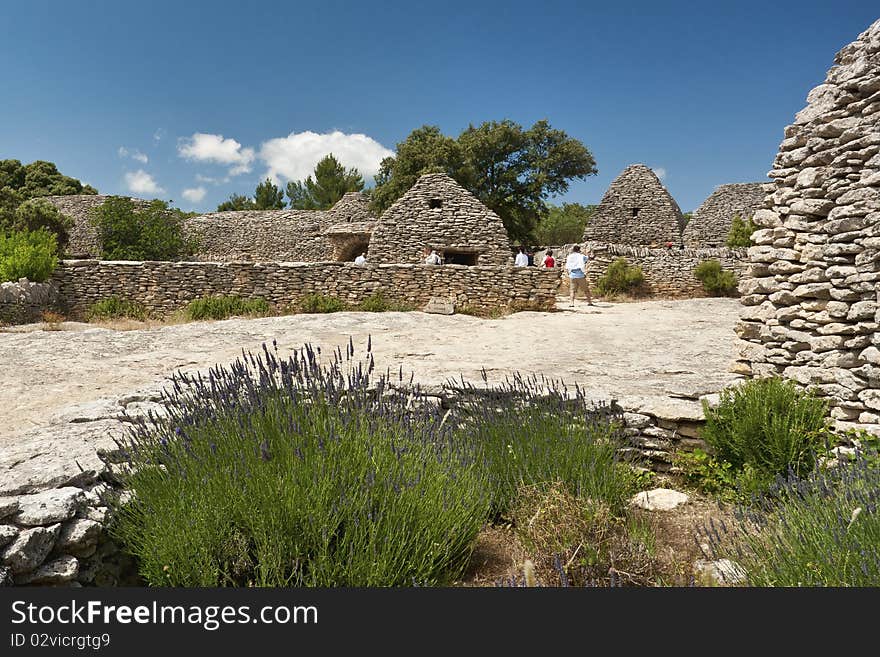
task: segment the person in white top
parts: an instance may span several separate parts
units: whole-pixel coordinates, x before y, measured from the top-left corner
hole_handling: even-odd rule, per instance
[[[514,266],[521,267],[528,266],[528,256],[525,251],[524,247],[519,247],[519,250],[515,258]]]
[[[424,259],[425,264],[434,265],[438,265],[442,264],[442,260],[436,250],[429,247],[424,248],[425,261]]]
[[[366,264],[366,258],[364,253],[362,253],[356,257],[354,261],[355,265],[362,266]]]
[[[582,288],[585,292],[585,295],[589,306],[593,306],[588,282],[586,276],[589,261],[589,257],[581,253],[579,245],[574,245],[571,252],[566,259],[565,268],[568,272],[570,285],[570,307],[574,307],[574,303],[577,291]]]

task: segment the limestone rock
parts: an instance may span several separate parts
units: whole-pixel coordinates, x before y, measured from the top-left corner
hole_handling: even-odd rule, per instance
[[[79,562],[75,557],[67,555],[49,562],[41,566],[35,571],[31,573],[27,573],[16,577],[16,583],[23,585],[43,585],[60,584],[69,582],[75,579],[79,571]]]
[[[19,508],[18,497],[0,497],[0,520],[17,512]]]
[[[36,494],[19,497],[20,510],[15,519],[18,524],[30,526],[48,525],[67,520],[74,516],[84,497],[84,493],[81,489],[72,487],[52,489]]]
[[[80,557],[88,556],[89,551],[93,551],[102,530],[102,525],[93,520],[77,518],[65,524],[62,528],[56,546],[56,550]]]
[[[12,542],[14,538],[18,535],[18,529],[12,525],[0,524],[0,548],[1,548]]]
[[[631,500],[630,505],[650,511],[667,511],[672,510],[689,501],[689,497],[685,494],[671,489],[659,488],[648,491],[643,491],[636,494]]]
[[[744,584],[746,580],[746,574],[743,568],[734,562],[728,559],[720,559],[715,561],[697,560],[694,565],[694,573],[698,580],[702,581],[710,585],[721,586],[735,586]]]
[[[37,527],[21,531],[12,543],[7,546],[0,555],[0,564],[9,568],[15,574],[29,572],[37,568],[44,561],[51,551],[60,532],[61,524],[56,524],[48,527]]]

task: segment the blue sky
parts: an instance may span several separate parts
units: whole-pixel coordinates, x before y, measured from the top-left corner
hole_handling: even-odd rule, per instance
[[[0,1],[0,158],[54,160],[63,172],[96,186],[101,192],[165,198],[188,210],[211,210],[231,193],[249,193],[269,173],[282,182],[308,172],[325,150],[333,150],[347,164],[369,170],[414,128],[430,123],[455,136],[469,124],[508,118],[527,126],[542,118],[584,142],[595,156],[600,174],[572,184],[568,193],[554,201],[597,203],[609,183],[626,165],[640,161],[656,169],[684,211],[692,210],[720,183],[765,180],[785,127],[803,106],[807,92],[822,81],[835,53],[880,17],[878,0],[799,1],[718,3],[654,2],[357,2],[92,2]]]

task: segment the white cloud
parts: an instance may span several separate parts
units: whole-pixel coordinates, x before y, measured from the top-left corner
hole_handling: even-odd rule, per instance
[[[259,157],[268,167],[267,176],[276,181],[281,177],[290,180],[303,180],[313,173],[315,166],[319,160],[331,152],[346,168],[355,167],[365,178],[375,175],[383,158],[394,155],[394,152],[384,147],[378,142],[364,134],[346,134],[340,131],[321,134],[310,131],[291,133],[287,137],[270,139],[261,145]]]
[[[188,201],[195,203],[200,202],[205,196],[207,190],[203,187],[200,186],[195,188],[187,188],[182,191],[182,196]]]
[[[134,172],[126,172],[124,175],[125,182],[128,188],[132,193],[141,194],[161,194],[165,191],[158,185],[150,174],[141,169]]]
[[[656,167],[652,169],[656,176],[662,181],[664,180],[667,174],[667,172],[665,168],[661,167]]]
[[[181,138],[178,143],[178,153],[180,157],[190,160],[228,165],[233,165],[229,171],[232,176],[250,172],[252,163],[255,158],[254,148],[243,148],[241,144],[232,138],[225,138],[221,135],[199,133],[195,133],[189,138]]]
[[[195,178],[197,182],[209,184],[218,184],[221,182],[219,179],[199,174],[196,174]]]
[[[136,149],[130,150],[122,146],[120,146],[118,150],[118,154],[120,158],[124,158],[128,157],[144,164],[148,163],[149,159],[147,155],[143,153]]]
[[[161,128],[159,128],[154,132],[153,137],[154,141],[159,141],[165,137],[167,133],[166,133],[165,129]]]

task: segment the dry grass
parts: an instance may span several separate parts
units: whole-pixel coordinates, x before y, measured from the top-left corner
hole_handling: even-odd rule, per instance
[[[648,586],[700,586],[708,583],[694,579],[694,565],[697,560],[704,558],[696,538],[700,529],[709,519],[731,521],[731,513],[711,500],[692,495],[689,503],[671,511],[654,513],[630,508],[624,518],[614,517],[602,505],[569,496],[558,486],[524,489],[509,523],[485,526],[479,535],[468,569],[456,586],[495,586],[513,579],[522,583],[524,563],[528,560],[534,564],[538,585],[552,587],[564,585],[559,571],[562,566],[570,586],[599,585]]]

